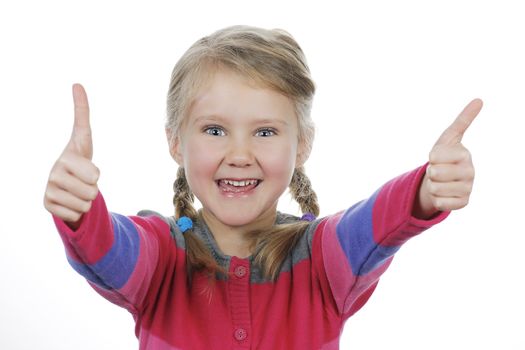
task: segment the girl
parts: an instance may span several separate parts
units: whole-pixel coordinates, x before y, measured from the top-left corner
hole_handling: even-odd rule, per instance
[[[337,349],[344,322],[365,304],[397,251],[404,242],[442,220],[453,210],[466,206],[472,188],[474,172],[470,154],[460,142],[464,132],[481,109],[481,100],[473,100],[438,140],[431,151],[427,164],[387,182],[370,197],[337,214],[318,219],[319,206],[303,167],[310,153],[314,134],[310,110],[315,89],[302,50],[288,32],[236,25],[216,32],[196,42],[176,64],[169,87],[166,131],[172,156],[180,166],[174,186],[175,217],[167,217],[147,211],[128,217],[108,212],[97,186],[99,171],[92,162],[92,145],[87,96],[81,85],[73,85],[75,116],[71,139],[51,171],[44,199],[45,207],[52,214],[66,249],[69,262],[100,295],[132,312],[141,349]],[[301,218],[277,212],[277,201],[288,187],[304,214]],[[201,201],[202,209],[198,211],[192,205],[194,195]]]

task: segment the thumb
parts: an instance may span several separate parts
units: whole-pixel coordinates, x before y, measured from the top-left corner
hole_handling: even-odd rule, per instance
[[[74,104],[74,123],[71,138],[68,147],[72,147],[74,151],[91,160],[93,155],[92,137],[89,116],[89,107],[87,95],[82,85],[78,84],[74,84],[72,88]]]
[[[451,145],[455,144],[460,143],[465,132],[468,128],[472,122],[479,113],[483,105],[482,99],[474,99],[467,105],[454,121],[441,135],[435,144],[436,145]]]

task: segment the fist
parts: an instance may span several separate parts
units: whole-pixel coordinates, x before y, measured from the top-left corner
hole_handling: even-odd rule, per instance
[[[63,220],[72,228],[76,228],[83,214],[90,210],[92,202],[98,194],[97,182],[99,177],[99,170],[92,162],[93,149],[89,116],[89,107],[86,93],[82,85],[76,84],[73,87],[74,113],[74,121],[71,137],[64,150],[52,168],[48,180],[44,198],[44,207],[52,214]]]
[[[464,207],[468,204],[473,185],[475,172],[470,152],[461,142],[463,135],[482,108],[482,100],[476,99],[469,103],[454,121],[441,135],[429,153],[429,164],[419,192],[419,209],[416,205],[416,216],[423,217],[428,217],[439,211],[446,211],[459,209]]]

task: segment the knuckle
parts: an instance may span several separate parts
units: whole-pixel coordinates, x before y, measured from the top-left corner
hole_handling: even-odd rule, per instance
[[[57,170],[53,170],[50,174],[48,180],[49,183],[55,184],[59,184],[61,181],[62,177],[61,172],[60,172]]]
[[[45,200],[49,203],[53,203],[57,201],[57,199],[56,190],[55,192],[52,188],[48,188],[45,193]]]
[[[91,208],[92,204],[92,201],[87,201],[83,203],[82,208],[83,209],[81,209],[83,213],[87,213]]]
[[[475,175],[475,169],[474,167],[470,167],[468,171],[468,179],[472,181],[473,179],[474,181]]]
[[[466,197],[462,197],[464,198],[461,198],[452,205],[451,204],[451,209],[457,210],[458,209],[464,208],[468,203],[468,198]]]
[[[51,212],[51,205],[46,195],[45,194],[43,201],[44,208],[48,211]]]
[[[63,218],[66,221],[71,222],[75,222],[79,220],[81,216],[80,214],[75,213],[71,213],[65,216],[67,217]]]
[[[67,168],[67,167],[71,162],[70,155],[69,157],[68,153],[64,153],[57,159],[56,164],[59,166]]]
[[[98,167],[94,166],[93,177],[93,183],[97,183],[100,177],[100,169]]]
[[[463,203],[459,203],[452,208],[450,209],[457,210],[464,208],[467,205]]]
[[[435,180],[437,170],[436,170],[435,166],[430,166],[430,164],[427,168],[427,172],[429,179],[433,180],[434,178]]]
[[[436,163],[438,155],[437,150],[436,148],[433,148],[430,152],[428,156],[430,164],[435,163]]]
[[[77,113],[89,113],[89,106],[85,105],[81,105],[83,106],[74,106],[74,111]]]
[[[462,148],[460,152],[461,159],[464,161],[471,161],[471,154],[469,150],[465,148]]]
[[[428,185],[428,191],[433,195],[437,195],[438,193],[438,187],[436,183],[431,181],[430,181]]]
[[[89,189],[88,197],[90,201],[94,200],[97,197],[98,193],[98,188],[96,187]]]
[[[432,180],[438,180],[443,177],[444,173],[444,170],[442,166],[433,166],[431,177]]]
[[[443,209],[443,204],[441,200],[437,198],[434,198],[432,201],[433,205],[437,210],[442,211]]]
[[[474,178],[475,173],[473,167],[469,166],[462,165],[458,165],[455,171],[456,172],[455,179],[456,180],[458,180],[462,182],[472,182]]]

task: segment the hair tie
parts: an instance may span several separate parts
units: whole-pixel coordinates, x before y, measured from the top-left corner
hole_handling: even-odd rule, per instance
[[[316,219],[316,216],[309,212],[305,213],[301,218],[301,220],[308,221],[310,222]]]
[[[193,228],[193,224],[191,219],[190,218],[186,216],[183,216],[179,218],[176,223],[182,233],[186,232],[188,230]]]

